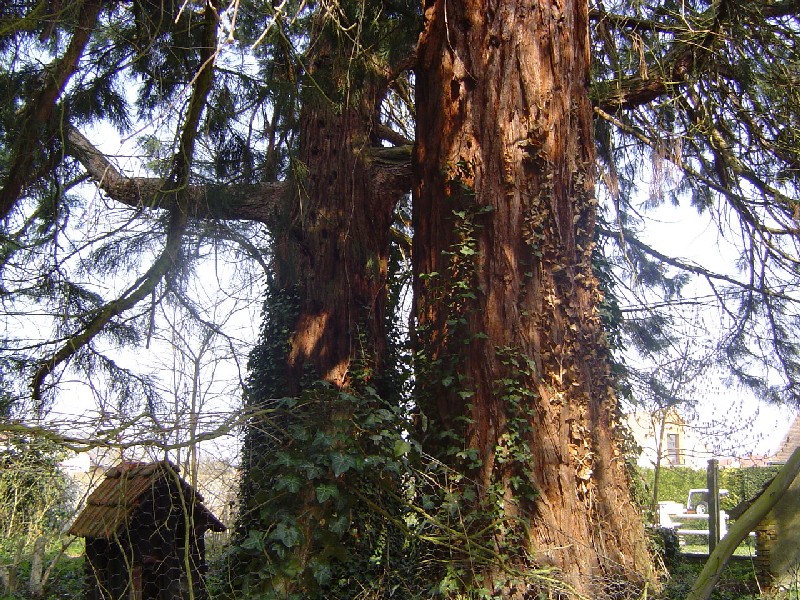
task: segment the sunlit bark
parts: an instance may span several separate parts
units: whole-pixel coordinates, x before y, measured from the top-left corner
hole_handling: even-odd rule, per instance
[[[601,598],[612,581],[637,582],[648,571],[649,561],[640,517],[630,500],[623,460],[616,443],[616,404],[608,354],[597,309],[601,296],[590,264],[595,214],[592,115],[587,87],[589,60],[586,2],[455,2],[432,0],[425,3],[425,28],[419,49],[417,136],[414,197],[414,253],[422,361],[434,364],[442,376],[424,378],[423,410],[432,421],[426,441],[431,452],[477,482],[478,500],[510,523],[526,525],[493,532],[492,543],[516,556],[516,565],[524,568],[528,555],[537,566],[555,566],[573,591]],[[519,597],[537,583],[512,578],[497,565],[484,565],[481,576],[507,597]],[[443,439],[433,434],[440,428],[457,434]],[[478,457],[471,466],[458,457],[465,455]],[[523,549],[510,549],[522,538]]]

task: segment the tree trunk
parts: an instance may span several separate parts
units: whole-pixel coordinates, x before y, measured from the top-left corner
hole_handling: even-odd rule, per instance
[[[414,193],[414,261],[416,277],[420,406],[427,419],[426,449],[467,478],[459,484],[462,500],[473,514],[478,507],[484,518],[466,526],[471,543],[484,542],[484,564],[469,563],[473,583],[512,599],[549,584],[532,576],[530,565],[555,567],[566,590],[598,598],[610,593],[614,584],[642,581],[650,567],[641,517],[631,502],[624,462],[616,443],[617,407],[606,345],[597,308],[601,297],[591,263],[595,211],[591,107],[587,93],[589,46],[586,2],[494,2],[427,0],[417,68],[417,138]]]
[[[386,352],[386,312],[390,230],[396,204],[405,192],[402,185],[387,185],[387,179],[375,179],[369,150],[378,143],[371,131],[386,82],[373,73],[361,78],[359,91],[348,95],[344,78],[353,76],[346,62],[351,53],[326,51],[323,40],[316,43],[300,119],[300,139],[281,227],[274,236],[273,268],[260,343],[251,356],[250,406],[265,413],[256,417],[245,441],[244,516],[240,525],[240,546],[252,552],[243,558],[241,592],[279,598],[347,597],[342,588],[369,586],[370,568],[358,562],[375,555],[374,540],[361,527],[369,512],[363,505],[361,493],[373,493],[383,482],[380,472],[365,473],[364,456],[370,455],[371,431],[360,419],[380,405],[381,380]],[[358,574],[365,580],[355,584]]]
[[[29,591],[32,597],[37,598],[43,596],[43,584],[44,556],[47,539],[43,536],[39,536],[34,543],[31,559],[31,563],[29,581]]]
[[[658,433],[656,440],[656,461],[654,465],[653,486],[652,490],[651,505],[652,523],[660,526],[660,514],[658,504],[659,500],[662,457],[663,442],[666,423],[666,413],[659,410],[656,414],[659,414]],[[655,433],[656,423],[653,422]]]
[[[16,590],[16,565],[0,565],[0,591],[5,595],[13,595]]]
[[[293,289],[299,302],[299,313],[294,325],[287,364],[290,393],[296,395],[301,391],[304,374],[313,373],[313,378],[325,381],[340,389],[347,387],[352,375],[350,362],[358,353],[358,334],[365,335],[372,368],[376,368],[385,347],[384,323],[390,228],[398,195],[382,194],[373,188],[366,152],[370,145],[369,129],[378,99],[377,82],[365,83],[359,105],[339,108],[324,100],[306,103],[300,119],[300,158],[303,174],[295,173],[287,230],[275,237],[275,284],[282,290]]]

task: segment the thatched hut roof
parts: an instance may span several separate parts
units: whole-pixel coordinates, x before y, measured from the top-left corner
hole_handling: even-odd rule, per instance
[[[128,524],[148,491],[159,485],[173,485],[178,484],[180,492],[190,506],[194,502],[194,520],[196,527],[217,532],[225,531],[226,527],[202,504],[203,499],[200,494],[179,476],[178,467],[167,461],[152,463],[125,462],[107,471],[106,477],[88,498],[86,506],[69,529],[69,533],[80,537],[109,539],[121,530],[119,529]]]

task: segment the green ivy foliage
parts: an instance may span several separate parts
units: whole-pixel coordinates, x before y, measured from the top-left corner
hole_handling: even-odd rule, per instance
[[[404,417],[367,387],[355,393],[342,392],[320,382],[297,397],[275,401],[265,422],[271,438],[271,451],[259,461],[257,470],[249,464],[250,497],[244,518],[247,522],[236,548],[238,567],[233,589],[251,598],[352,598],[369,588],[379,597],[388,597],[417,578],[408,576],[410,545],[407,534],[406,503],[401,483],[412,444],[404,437]],[[306,556],[303,547],[314,547],[313,555]]]
[[[252,414],[245,438],[241,514],[232,550],[226,561],[227,591],[231,597],[276,598],[353,598],[365,594],[371,597],[421,597],[427,579],[411,574],[419,566],[417,538],[410,533],[415,523],[411,510],[410,457],[418,449],[408,435],[410,428],[405,404],[407,371],[386,366],[381,373],[375,373],[375,361],[367,354],[355,354],[349,366],[350,385],[341,390],[319,379],[319,374],[309,371],[301,377],[299,393],[292,394],[287,362],[294,325],[300,312],[298,293],[272,285],[267,293],[261,341],[251,354],[247,405]],[[388,352],[392,360],[405,352],[395,311],[390,309],[386,327],[394,333]],[[400,302],[401,296],[396,288],[403,279],[401,254],[393,253],[390,302]],[[372,348],[362,329],[355,325],[356,348]]]

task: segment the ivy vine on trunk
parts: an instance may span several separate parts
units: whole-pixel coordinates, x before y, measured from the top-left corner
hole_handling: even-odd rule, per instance
[[[379,597],[384,589],[408,584],[394,561],[402,557],[400,526],[401,464],[407,448],[401,437],[403,421],[396,395],[384,386],[387,366],[387,309],[391,227],[397,204],[405,193],[406,169],[392,182],[391,176],[375,177],[375,117],[391,80],[388,71],[349,59],[357,48],[323,15],[318,16],[321,27],[305,77],[299,123],[299,144],[274,240],[273,263],[262,340],[251,356],[250,408],[255,411],[245,445],[245,474],[234,586],[238,594],[257,594],[267,598],[346,598],[370,588]],[[358,79],[359,88],[350,87],[349,79]]]
[[[607,596],[619,582],[638,585],[647,575],[650,560],[640,517],[631,501],[623,460],[616,441],[617,411],[608,351],[597,308],[601,298],[591,264],[595,215],[592,116],[587,87],[589,64],[588,9],[586,2],[505,2],[485,6],[481,2],[432,0],[425,3],[425,26],[419,49],[414,199],[414,258],[419,329],[419,360],[422,410],[429,420],[424,447],[458,474],[453,485],[460,498],[465,535],[486,549],[483,562],[464,548],[465,585],[510,598],[527,597],[534,590],[554,584],[533,568],[555,568],[562,589],[591,597]]]

